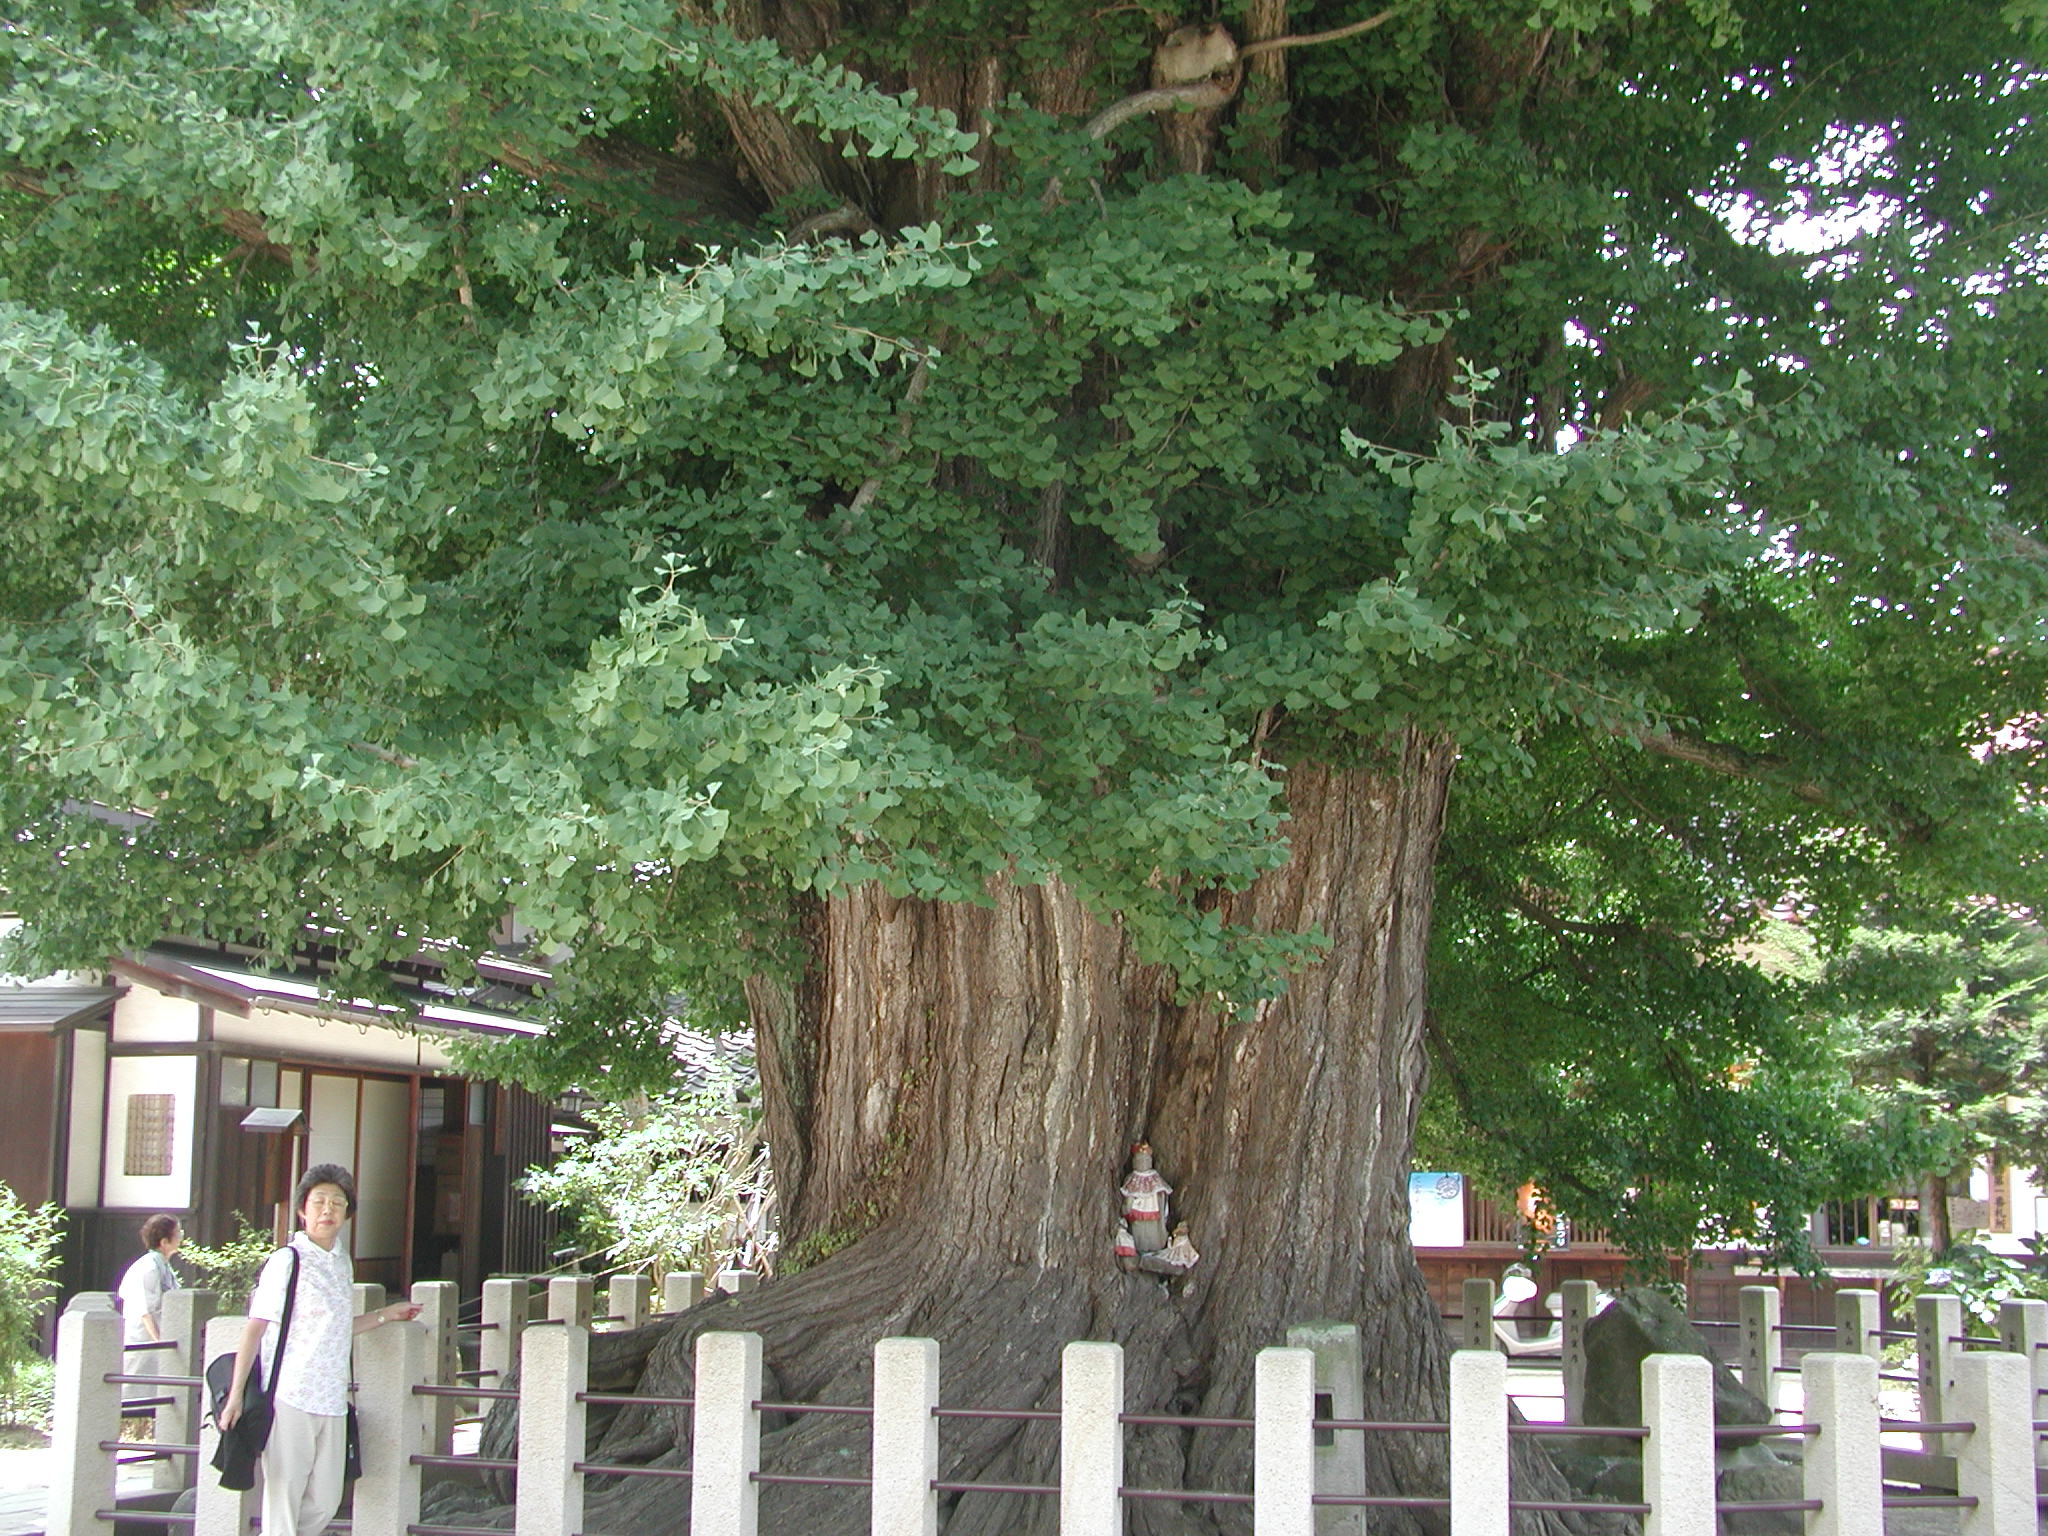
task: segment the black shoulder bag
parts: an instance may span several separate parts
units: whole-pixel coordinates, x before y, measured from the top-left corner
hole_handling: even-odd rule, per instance
[[[260,1344],[244,1387],[242,1412],[234,1424],[221,1430],[212,1464],[222,1475],[222,1486],[230,1488],[253,1486],[253,1465],[267,1443],[274,1418],[273,1396],[275,1381],[265,1382]],[[216,1427],[232,1388],[237,1353],[232,1351],[213,1359],[204,1372]],[[295,1304],[301,1257],[295,1247],[288,1249],[291,1255],[291,1272],[273,1360],[283,1363]]]

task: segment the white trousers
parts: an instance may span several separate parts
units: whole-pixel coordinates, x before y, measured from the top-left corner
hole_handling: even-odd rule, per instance
[[[345,1446],[345,1416],[313,1415],[285,1404],[275,1404],[272,1428],[262,1458],[263,1480],[261,1529],[264,1536],[320,1536],[335,1514],[342,1496]]]

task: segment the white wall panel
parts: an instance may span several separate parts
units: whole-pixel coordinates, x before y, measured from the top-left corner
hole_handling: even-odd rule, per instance
[[[103,1205],[112,1208],[184,1209],[190,1207],[197,1062],[192,1056],[130,1056],[114,1058],[110,1064]],[[174,1099],[171,1171],[166,1177],[125,1174],[129,1096],[137,1094],[171,1094]]]

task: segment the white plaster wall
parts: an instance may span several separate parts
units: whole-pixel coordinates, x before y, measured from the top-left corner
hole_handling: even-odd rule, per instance
[[[2012,1234],[2015,1238],[2024,1239],[2040,1235],[2042,1215],[2048,1214],[2048,1194],[2032,1178],[2029,1171],[2021,1166],[2009,1169]]]
[[[356,1157],[357,1078],[315,1073],[311,1075],[307,1119],[306,1167],[324,1163],[336,1163],[353,1170]]]
[[[387,1027],[321,1019],[258,1008],[246,1019],[217,1012],[213,1031],[218,1041],[258,1054],[289,1055],[303,1054],[361,1063],[365,1067],[385,1066],[441,1072],[451,1069],[446,1052],[436,1036]]]
[[[124,1043],[196,1041],[198,1037],[199,1007],[196,1003],[167,996],[143,985],[133,984],[115,1006],[113,1013],[113,1040]]]
[[[354,1168],[359,1196],[352,1253],[359,1259],[398,1258],[402,1254],[407,1193],[412,1174],[411,1092],[407,1083],[366,1079],[362,1083],[361,1137]]]
[[[197,1076],[197,1058],[172,1056],[114,1057],[109,1070],[108,1114],[102,1202],[105,1206],[178,1210],[191,1205],[193,1134]],[[129,1176],[122,1171],[125,1162],[128,1096],[137,1093],[171,1093],[174,1097],[172,1149],[172,1172],[167,1176]]]
[[[102,1134],[105,1122],[105,1091],[106,1035],[98,1030],[80,1029],[72,1032],[72,1073],[70,1093],[69,1144],[66,1153],[65,1205],[75,1209],[93,1208],[101,1204]]]

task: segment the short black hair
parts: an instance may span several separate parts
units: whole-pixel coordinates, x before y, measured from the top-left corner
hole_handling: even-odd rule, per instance
[[[180,1222],[176,1216],[166,1213],[158,1213],[149,1217],[141,1227],[140,1234],[145,1250],[155,1250],[164,1241],[169,1239],[179,1230]]]
[[[321,1184],[332,1184],[340,1189],[346,1201],[346,1216],[353,1217],[357,1204],[356,1184],[349,1170],[337,1164],[324,1163],[309,1167],[299,1178],[294,1194],[293,1209],[295,1216],[302,1214],[307,1198],[315,1187]]]

